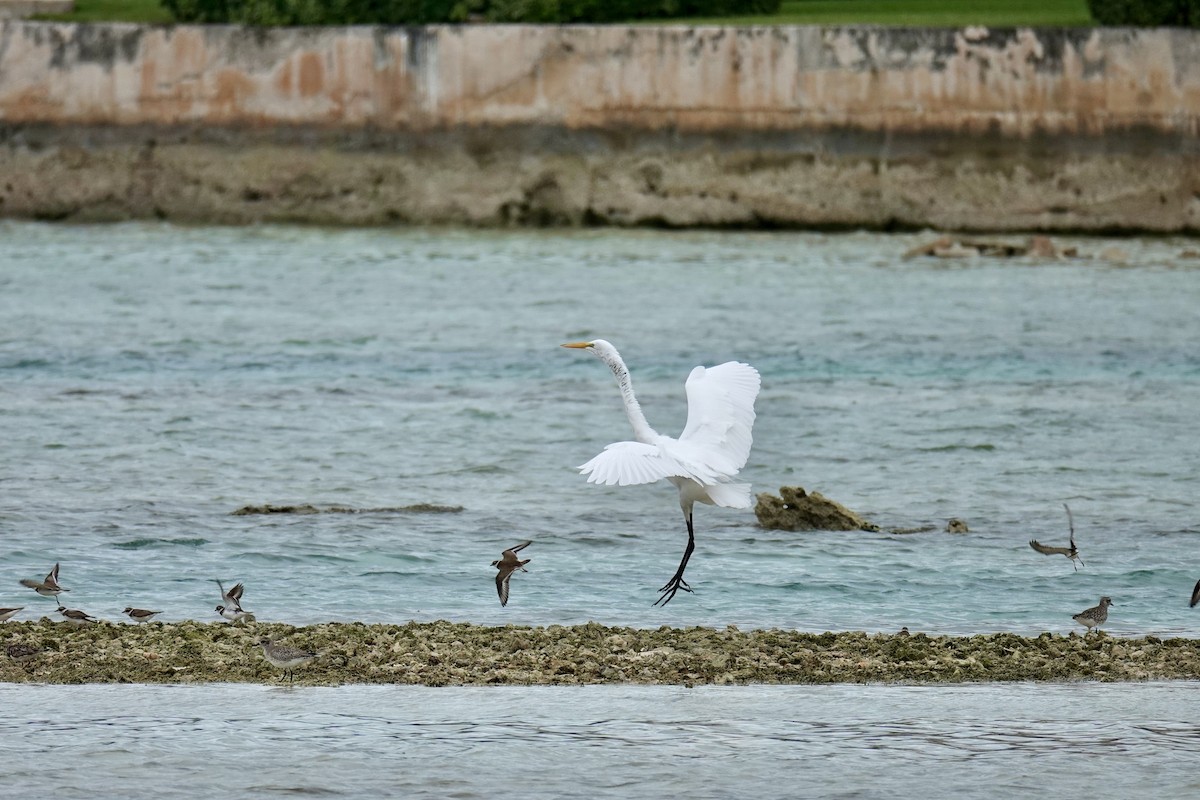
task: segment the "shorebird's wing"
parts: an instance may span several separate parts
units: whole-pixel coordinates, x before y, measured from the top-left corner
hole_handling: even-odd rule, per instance
[[[600,454],[578,468],[581,473],[588,476],[588,483],[623,486],[650,483],[679,474],[678,468],[664,458],[659,446],[632,441],[624,441],[608,445]]]
[[[34,589],[42,588],[45,585],[31,579],[22,579],[18,582],[23,586]]]
[[[57,561],[50,573],[48,574],[45,582],[50,585],[57,585],[60,565]]]
[[[229,597],[240,610],[240,601],[243,595],[244,587],[242,583],[239,583],[232,587],[229,593]]]
[[[752,428],[755,418],[754,404],[761,385],[760,373],[748,364],[730,361],[714,367],[697,367],[692,370],[685,384],[688,402],[688,419],[679,440],[702,454],[705,467],[727,478],[736,474],[746,464],[752,444]]]
[[[502,606],[506,606],[509,596],[509,580],[513,571],[501,569],[497,574],[496,579],[496,584],[499,598]]]
[[[1052,546],[1041,545],[1037,540],[1030,540],[1029,546],[1037,552],[1048,555],[1057,554],[1069,555],[1070,550],[1067,548]]]
[[[1073,517],[1068,505],[1063,503],[1064,508],[1066,511],[1068,516],[1069,530],[1069,539],[1070,545],[1073,550],[1076,549],[1074,538],[1074,534]]]
[[[1192,593],[1189,607],[1195,607],[1200,601],[1200,580],[1198,580],[1194,588]]]
[[[514,553],[518,552],[531,544],[531,539],[511,548],[504,553]]]

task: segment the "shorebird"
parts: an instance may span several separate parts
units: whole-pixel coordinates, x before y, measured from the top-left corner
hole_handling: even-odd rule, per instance
[[[1200,580],[1198,580],[1195,586],[1194,586],[1190,601],[1189,607],[1195,607],[1200,601]]]
[[[83,626],[92,623],[98,622],[98,620],[92,617],[83,611],[74,609],[68,609],[60,605],[57,610],[65,619],[69,623],[75,626]]]
[[[1068,505],[1064,503],[1064,507],[1067,512],[1070,532],[1069,547],[1048,546],[1040,544],[1037,540],[1030,540],[1029,546],[1037,552],[1048,555],[1060,554],[1069,558],[1076,570],[1075,562],[1078,561],[1080,565],[1086,566],[1080,556],[1074,540],[1073,518]]]
[[[524,567],[531,559],[520,560],[516,553],[530,545],[532,541],[526,541],[518,545],[503,551],[501,559],[493,561],[491,565],[497,568],[496,585],[499,598],[502,606],[507,604],[509,596],[509,584],[512,573],[518,569],[527,572]]]
[[[1112,603],[1111,599],[1107,595],[1100,598],[1099,604],[1073,616],[1073,620],[1087,628],[1089,634],[1094,626],[1097,628],[1107,620],[1108,613],[1107,610]]]
[[[9,658],[16,662],[20,663],[28,661],[35,657],[41,653],[41,648],[32,645],[24,644],[12,644],[7,646],[6,651]]]
[[[19,584],[33,589],[41,596],[57,598],[60,593],[70,591],[60,586],[58,582],[59,566],[57,562],[44,580],[40,582],[30,579],[21,579]]]
[[[154,611],[130,607],[126,607],[123,612],[133,621],[140,624],[150,621],[153,617],[161,613],[160,611]]]
[[[262,647],[265,660],[277,668],[282,669],[289,678],[290,682],[294,680],[293,670],[298,667],[317,657],[317,653],[307,650],[272,643],[269,637],[263,636],[258,643]]]
[[[652,483],[664,478],[676,487],[688,535],[686,548],[675,574],[661,589],[655,606],[669,603],[679,590],[694,591],[683,577],[695,547],[693,509],[696,502],[730,508],[746,509],[753,505],[750,484],[733,482],[746,463],[752,446],[752,427],[756,417],[753,407],[762,383],[758,371],[748,364],[731,361],[715,366],[693,368],[685,383],[688,406],[688,419],[678,439],[660,434],[650,426],[634,394],[629,371],[615,347],[601,338],[592,341],[565,343],[562,347],[582,349],[596,356],[609,367],[617,381],[627,417],[634,432],[634,441],[622,441],[607,445],[602,452],[578,468],[590,483],[619,486]]]
[[[220,580],[216,580],[222,596],[222,604],[215,607],[215,611],[225,619],[235,622],[246,620],[252,621],[254,617],[250,612],[246,612],[241,606],[240,601],[243,595],[244,587],[242,583],[237,583],[226,593]]]
[[[17,607],[15,608],[0,608],[0,623],[8,621],[25,607]]]

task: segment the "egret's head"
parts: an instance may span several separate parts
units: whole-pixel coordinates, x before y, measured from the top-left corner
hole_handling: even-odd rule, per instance
[[[565,343],[560,346],[575,349],[583,349],[603,360],[610,354],[615,354],[616,350],[614,346],[606,340],[600,339],[589,341],[584,341]]]

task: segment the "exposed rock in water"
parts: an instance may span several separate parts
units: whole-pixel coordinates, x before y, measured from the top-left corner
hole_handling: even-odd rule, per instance
[[[285,514],[299,515],[329,513],[357,514],[362,513],[458,513],[464,510],[464,506],[453,506],[424,503],[419,503],[405,506],[368,508],[360,509],[341,506],[318,507],[311,504],[287,505],[246,505],[230,513],[233,515],[252,515]]]
[[[966,258],[980,256],[1000,257],[1007,258],[1026,257],[1051,260],[1080,257],[1077,247],[1059,247],[1049,237],[1042,235],[1035,235],[1020,243],[1002,240],[959,238],[944,235],[928,242],[915,246],[903,254],[905,259],[924,256],[943,258]]]
[[[952,533],[967,533],[969,530],[967,523],[963,520],[959,518],[952,518],[948,520],[945,530],[945,532]]]
[[[802,486],[791,487],[785,486],[780,488],[780,498],[765,492],[758,494],[755,512],[760,525],[765,528],[791,531],[808,530],[834,530],[839,531],[860,530],[876,532],[881,528],[838,503],[826,498],[818,492],[808,493]]]
[[[950,683],[988,681],[1141,681],[1200,678],[1200,641],[1192,639],[1116,638],[1107,634],[1023,637],[1009,632],[963,637],[853,632],[813,634],[793,631],[663,627],[651,630],[598,625],[489,627],[447,622],[395,624],[329,623],[297,628],[283,624],[167,623],[116,625],[105,622],[78,629],[64,622],[7,622],[3,629],[10,643],[8,655],[0,655],[0,682],[71,684],[88,683],[128,683],[281,682],[280,672],[265,661],[257,642],[265,635],[282,644],[314,650],[319,657],[295,671],[297,684],[542,685],[619,683],[696,685],[705,684]]]

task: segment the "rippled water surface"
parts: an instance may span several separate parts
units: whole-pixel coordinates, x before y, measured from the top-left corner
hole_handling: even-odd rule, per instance
[[[27,605],[23,618],[51,613],[54,604],[16,585],[60,562],[71,605],[115,622],[126,605],[161,608],[165,619],[214,619],[215,579],[246,582],[245,608],[278,622],[456,620],[490,624],[658,624],[950,633],[1071,631],[1071,615],[1110,594],[1112,634],[1195,635],[1200,621],[1186,600],[1200,572],[1196,487],[1200,478],[1200,263],[1180,256],[1189,243],[1169,240],[1078,241],[1086,255],[1118,247],[1124,255],[1053,262],[902,260],[919,236],[609,232],[563,233],[53,226],[0,222],[0,536],[0,606]],[[320,787],[325,757],[350,770],[357,741],[400,759],[361,785],[378,788],[412,768],[422,751],[448,762],[445,791],[483,792],[471,770],[510,770],[503,742],[526,741],[515,766],[548,765],[539,746],[599,748],[590,780],[615,792],[634,777],[601,770],[615,741],[676,780],[693,758],[692,794],[716,793],[717,765],[773,788],[813,779],[810,758],[850,750],[847,793],[870,795],[922,775],[904,761],[978,757],[1016,781],[1014,755],[1072,774],[1070,787],[1107,785],[1121,763],[1097,754],[1103,770],[1068,759],[1071,747],[1101,747],[1112,727],[1134,734],[1108,698],[1150,704],[1182,687],[767,690],[692,693],[671,689],[448,691],[357,689],[291,695],[250,688],[3,688],[29,715],[23,746],[51,753],[58,738],[86,749],[151,735],[174,770],[195,748],[225,788],[288,787],[267,765],[261,785],[231,755],[189,745],[237,737],[221,708],[247,705],[259,754],[311,736],[331,743],[295,780]],[[677,435],[687,413],[682,383],[693,365],[744,359],[763,373],[754,448],[743,475],[761,492],[797,484],[833,497],[888,529],[934,527],[934,532],[793,534],[760,530],[751,512],[700,507],[689,579],[697,593],[650,606],[680,557],[686,537],[672,487],[590,487],[572,468],[629,433],[612,377],[600,362],[558,343],[601,336],[620,347],[651,425]],[[462,505],[462,512],[230,516],[239,506],[262,503],[383,508],[420,503]],[[1160,758],[1195,741],[1170,713],[1150,720],[1128,758]],[[514,577],[509,607],[498,606],[490,560],[525,538],[531,571]],[[958,730],[952,710],[928,732],[917,709],[900,714],[902,697],[941,708],[971,697],[977,720]],[[1069,502],[1086,567],[1032,552],[1028,539],[1065,544]],[[53,738],[33,709],[60,707],[82,720],[109,721]],[[177,705],[178,725],[158,712],[121,717],[108,706],[132,697]],[[92,754],[114,782],[161,756]],[[1002,709],[1056,702],[1066,715],[1077,696],[1081,715],[1032,719]],[[577,699],[597,722],[610,701],[630,710],[610,727],[570,719]],[[738,711],[727,739],[703,711],[719,699]],[[496,726],[460,728],[474,703],[489,709]],[[940,532],[949,517],[965,518],[972,531],[961,537]],[[812,706],[850,728],[809,725]],[[395,717],[362,718],[380,696]],[[507,785],[547,787],[540,772]],[[989,739],[987,720],[1013,722]],[[1067,744],[1039,750],[1044,735]]]

